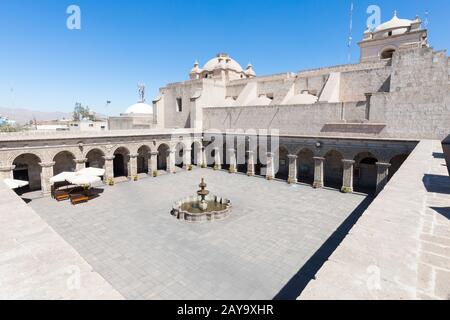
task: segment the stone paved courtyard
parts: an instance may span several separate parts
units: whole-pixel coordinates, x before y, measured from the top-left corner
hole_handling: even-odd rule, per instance
[[[127,299],[273,299],[365,198],[357,194],[343,194],[335,190],[317,189],[302,185],[290,186],[284,182],[274,181],[269,182],[261,178],[204,169],[194,169],[193,171],[142,179],[137,182],[126,182],[107,187],[99,197],[89,202],[74,207],[68,202],[58,202],[49,198],[34,199],[29,205],[84,257],[89,264]],[[173,202],[195,193],[203,176],[211,193],[228,198],[232,201],[233,208],[230,216],[224,220],[210,223],[194,224],[176,220],[170,213]]]

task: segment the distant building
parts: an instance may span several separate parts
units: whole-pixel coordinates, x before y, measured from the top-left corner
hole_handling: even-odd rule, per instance
[[[110,130],[119,130],[142,129],[150,129],[156,127],[156,119],[155,115],[153,111],[153,106],[146,103],[144,95],[145,87],[140,85],[139,90],[140,96],[140,100],[136,103],[127,108],[127,110],[119,116],[113,117],[109,117],[108,122]]]
[[[16,121],[8,119],[7,117],[4,117],[0,115],[0,126],[8,125],[13,126],[16,124]]]
[[[58,131],[104,131],[108,130],[108,124],[107,120],[100,119],[98,120],[90,120],[84,119],[80,121],[75,121],[68,119],[64,119],[60,120],[40,121],[35,123],[34,129],[44,131],[53,131],[51,130]]]

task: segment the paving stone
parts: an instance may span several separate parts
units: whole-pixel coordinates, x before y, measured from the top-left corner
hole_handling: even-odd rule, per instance
[[[162,175],[155,179],[142,179],[137,182],[125,182],[105,189],[101,196],[81,206],[72,207],[69,203],[59,203],[49,198],[33,200],[30,205],[102,275],[127,299],[173,299],[177,298],[192,299],[249,299],[253,297],[272,299],[302,267],[350,214],[364,199],[364,195],[344,194],[334,190],[314,189],[309,186],[290,187],[287,183],[275,181],[269,184],[266,180],[239,175],[231,175],[225,172],[203,169],[169,175]],[[176,220],[169,212],[175,201],[195,193],[203,176],[211,193],[232,199],[232,214],[224,220],[210,223],[194,224]],[[70,224],[58,223],[65,219],[70,220]]]

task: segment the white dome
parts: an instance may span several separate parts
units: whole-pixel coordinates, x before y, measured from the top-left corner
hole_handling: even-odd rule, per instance
[[[411,25],[413,21],[412,20],[404,19],[399,19],[396,14],[395,12],[393,18],[389,21],[379,25],[375,30],[374,32],[378,32],[391,29],[403,28],[405,29],[401,29],[402,33],[406,32],[407,30]]]
[[[302,104],[313,104],[317,102],[318,98],[318,97],[307,93],[303,93],[294,96],[288,100],[286,104],[293,105]]]
[[[241,66],[235,60],[231,58],[226,54],[221,53],[217,55],[217,56],[210,60],[204,65],[203,70],[212,71],[216,69],[229,69],[233,70],[237,72],[242,72],[243,70]]]
[[[232,97],[229,97],[225,98],[223,105],[225,107],[230,107],[235,105],[235,101]]]
[[[130,106],[126,111],[125,113],[128,114],[153,114],[153,107],[143,102],[140,102]]]
[[[270,104],[271,104],[272,100],[265,96],[261,96],[259,97],[254,99],[247,104],[249,106],[266,106]]]

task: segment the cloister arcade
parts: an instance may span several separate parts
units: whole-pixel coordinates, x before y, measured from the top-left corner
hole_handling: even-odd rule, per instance
[[[173,173],[177,170],[189,169],[193,166],[209,167],[218,170],[226,170],[232,173],[242,173],[251,176],[257,175],[272,179],[284,180],[290,183],[308,184],[316,188],[327,187],[338,189],[346,192],[378,193],[398,169],[415,146],[415,142],[397,142],[387,148],[385,141],[364,141],[353,139],[321,139],[319,144],[315,138],[304,138],[280,137],[277,145],[251,145],[246,139],[223,139],[223,144],[217,146],[212,142],[188,134],[173,140],[172,136],[160,137],[149,137],[127,141],[102,141],[97,138],[95,142],[84,141],[71,144],[68,140],[57,146],[44,146],[36,145],[25,150],[21,148],[4,148],[0,150],[0,177],[30,181],[29,190],[41,190],[46,195],[50,189],[49,178],[63,171],[75,171],[85,167],[104,168],[106,172],[104,178],[105,182],[120,177],[125,177],[132,180],[139,174],[155,176],[162,171]]]

